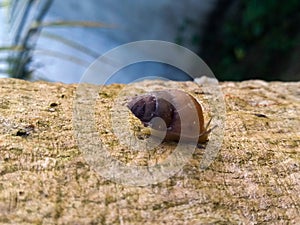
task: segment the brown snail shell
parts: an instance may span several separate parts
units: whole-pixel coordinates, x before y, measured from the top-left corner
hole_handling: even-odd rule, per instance
[[[179,141],[181,137],[183,141],[196,141],[200,143],[206,142],[208,139],[208,135],[211,130],[207,130],[207,126],[204,126],[204,118],[202,108],[198,101],[193,97],[184,91],[169,89],[171,90],[155,91],[133,98],[128,104],[128,107],[135,116],[147,127],[148,126],[157,131],[162,131],[164,128],[166,132],[164,139],[166,141]],[[160,123],[155,122],[154,118],[161,118],[165,124],[163,127]]]

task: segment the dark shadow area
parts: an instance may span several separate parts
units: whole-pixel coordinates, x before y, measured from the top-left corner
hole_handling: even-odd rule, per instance
[[[262,79],[270,81],[275,80],[287,81],[300,80],[300,74],[299,60],[300,52],[300,1],[296,0],[280,1],[265,0],[267,1],[247,0],[219,0],[216,8],[211,12],[201,41],[199,54],[207,63],[212,69],[219,80],[232,80],[237,81],[251,79]]]

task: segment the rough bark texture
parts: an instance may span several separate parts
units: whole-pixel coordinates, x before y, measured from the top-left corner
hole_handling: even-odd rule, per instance
[[[55,83],[37,82],[32,83],[13,79],[0,79],[0,223],[7,224],[300,224],[300,83],[292,83],[249,81],[237,83],[229,82],[220,84],[225,97],[227,114],[225,135],[222,147],[217,157],[207,170],[199,171],[199,163],[203,154],[203,149],[196,149],[194,156],[181,171],[163,182],[144,187],[128,186],[106,180],[89,165],[77,145],[72,123],[73,107],[76,85],[68,85]],[[111,147],[111,154],[126,163],[134,162],[147,165],[145,157],[119,146],[110,128],[106,127],[112,100],[125,85],[111,85],[101,89],[96,107],[96,122],[99,127],[99,134],[106,146]],[[150,82],[144,86],[162,85],[174,88],[180,88],[196,95],[200,95],[191,82],[181,83],[172,82],[168,83]],[[167,149],[175,144],[166,143],[161,147]]]

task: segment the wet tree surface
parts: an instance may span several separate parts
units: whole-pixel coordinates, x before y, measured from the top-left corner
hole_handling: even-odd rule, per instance
[[[57,83],[35,82],[34,83],[12,79],[0,79],[0,223],[7,224],[241,224],[300,224],[300,218],[300,99],[300,83],[265,82],[261,81],[227,82],[220,84],[225,98],[226,106],[226,123],[225,134],[222,146],[214,162],[205,170],[199,170],[199,165],[204,149],[196,148],[192,159],[177,173],[163,182],[142,187],[125,185],[103,178],[87,161],[78,145],[74,134],[73,105],[77,86]],[[95,108],[95,122],[104,146],[108,147],[112,156],[127,164],[134,163],[146,165],[160,160],[174,144],[163,144],[162,150],[152,151],[149,162],[145,160],[145,156],[138,152],[133,152],[121,146],[114,136],[108,122],[113,100],[126,85],[116,84],[101,88]],[[191,82],[176,82],[162,83],[158,81],[153,83],[142,83],[145,87],[153,85],[182,89],[193,94],[197,97],[201,95]]]

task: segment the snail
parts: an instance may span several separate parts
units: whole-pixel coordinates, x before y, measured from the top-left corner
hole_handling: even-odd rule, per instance
[[[150,127],[154,136],[159,136],[163,131],[164,141],[177,141],[181,140],[189,142],[195,141],[198,143],[205,143],[208,139],[208,135],[212,129],[208,129],[211,119],[205,127],[204,124],[204,119],[202,107],[196,99],[184,91],[172,89],[167,89],[169,90],[155,91],[139,96],[133,98],[127,105],[133,114],[142,122],[145,127]]]

